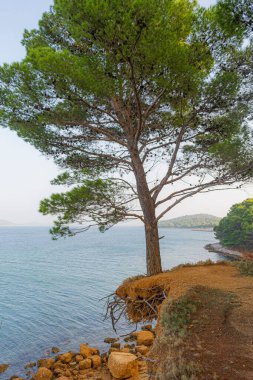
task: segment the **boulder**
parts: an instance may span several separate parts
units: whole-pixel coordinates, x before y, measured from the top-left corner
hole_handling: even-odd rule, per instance
[[[64,363],[70,363],[72,361],[72,357],[74,356],[73,352],[69,352],[59,355],[59,360]]]
[[[60,368],[55,368],[54,370],[54,374],[57,375],[61,375],[65,374],[65,370]]]
[[[108,366],[109,370],[113,377],[117,379],[125,379],[133,376],[133,377],[138,375],[138,364],[136,355],[130,354],[131,353],[116,352],[112,352],[109,357],[108,364]]]
[[[108,337],[104,339],[104,342],[110,344],[117,342],[119,339],[117,338],[112,338]]]
[[[82,355],[76,355],[75,359],[78,364],[80,362],[85,359],[84,358]]]
[[[86,358],[88,359],[85,359],[79,362],[79,369],[82,370],[91,368],[92,364],[92,362],[91,358]]]
[[[37,365],[38,367],[42,367],[50,369],[52,368],[55,362],[56,361],[52,358],[43,358],[37,361]],[[35,364],[36,366],[36,363]]]
[[[60,349],[57,347],[52,347],[51,352],[54,354],[58,353],[59,351],[60,353]]]
[[[148,324],[141,327],[142,330],[146,330],[151,331],[152,329],[152,325],[150,324]]]
[[[58,369],[56,368],[63,370],[65,370],[67,368],[67,364],[63,363],[59,360],[60,361],[55,362],[53,366],[54,369]]]
[[[0,374],[4,372],[8,369],[9,365],[7,364],[0,364]]]
[[[52,380],[53,376],[53,375],[52,371],[47,368],[43,367],[40,367],[38,370],[38,371],[33,377],[34,380]]]
[[[64,374],[66,377],[70,378],[71,376],[72,375],[70,370],[68,369],[67,369]]]
[[[90,347],[86,344],[80,344],[80,354],[85,358],[87,358],[92,355],[97,355],[99,354],[99,350],[95,348],[91,347]]]
[[[116,348],[111,347],[109,350],[109,354],[111,354],[113,352],[119,352],[120,350]]]
[[[119,349],[121,345],[120,344],[119,342],[115,342],[111,344],[111,347],[116,348],[118,348]]]
[[[92,357],[90,358],[92,362],[92,367],[95,369],[99,368],[101,365],[101,357],[98,355],[92,355],[94,356],[90,356]]]
[[[101,356],[102,363],[106,363],[108,359],[107,353],[102,353]]]
[[[119,350],[122,352],[129,353],[130,352],[130,348],[124,347]]]
[[[136,346],[135,348],[136,352],[142,354],[140,355],[145,355],[149,352],[149,348],[148,347],[144,345],[139,345],[141,346]]]
[[[140,346],[140,345],[151,346],[153,344],[154,338],[154,334],[152,332],[148,331],[139,331],[137,335],[137,345]]]

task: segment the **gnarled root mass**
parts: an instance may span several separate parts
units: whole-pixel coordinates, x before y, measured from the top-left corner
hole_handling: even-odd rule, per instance
[[[143,296],[135,294],[134,296],[126,295],[122,298],[116,293],[114,293],[107,298],[106,308],[106,312],[105,319],[110,318],[112,323],[113,328],[116,332],[116,325],[119,320],[123,317],[127,319],[132,323],[152,321],[153,319],[157,319],[158,315],[158,310],[160,306],[166,297],[166,292],[164,286],[156,285],[149,288],[139,289],[145,291],[145,296],[143,293]]]

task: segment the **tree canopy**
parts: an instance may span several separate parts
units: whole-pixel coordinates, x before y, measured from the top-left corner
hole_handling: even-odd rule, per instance
[[[197,193],[248,181],[252,176],[253,148],[250,121],[252,117],[252,5],[250,0],[222,0],[208,9],[201,7],[193,0],[55,0],[54,5],[40,20],[38,29],[24,32],[23,43],[27,52],[25,60],[0,67],[0,123],[15,131],[26,141],[33,145],[44,154],[54,158],[55,162],[65,170],[53,183],[71,185],[67,193],[55,194],[41,203],[40,212],[59,216],[52,233],[56,236],[74,233],[67,225],[74,223],[96,224],[103,230],[124,219],[137,218],[145,224],[149,257],[159,256],[158,221],[177,204]],[[164,169],[156,166],[162,162]]]
[[[253,199],[249,198],[241,203],[236,204],[232,206],[226,217],[225,217],[220,221],[219,225],[215,227],[215,234],[216,236],[224,246],[229,247],[243,248],[246,249],[253,250]]]

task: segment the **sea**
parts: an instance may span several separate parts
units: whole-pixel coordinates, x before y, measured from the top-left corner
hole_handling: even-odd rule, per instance
[[[9,370],[0,375],[0,379],[7,380],[11,375],[24,373],[24,365],[30,362],[49,355],[51,347],[56,346],[63,351],[78,351],[79,344],[87,342],[103,350],[107,349],[103,341],[106,336],[116,336],[109,320],[104,320],[105,302],[103,298],[114,292],[124,279],[136,275],[145,273],[145,242],[143,228],[122,226],[111,229],[105,233],[101,233],[94,229],[70,238],[52,241],[48,227],[0,227],[0,363],[10,364]],[[160,240],[163,268],[168,269],[183,263],[193,263],[210,259],[217,261],[224,258],[203,248],[206,244],[215,242],[213,232],[160,228],[160,235],[164,237]],[[133,330],[131,326],[124,326],[125,332]]]

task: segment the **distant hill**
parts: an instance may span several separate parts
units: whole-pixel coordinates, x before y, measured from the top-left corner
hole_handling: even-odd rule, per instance
[[[16,224],[9,221],[0,219],[0,226],[15,226]]]
[[[172,228],[212,228],[218,224],[221,218],[212,215],[206,214],[195,214],[193,215],[186,215],[179,217],[167,220],[162,221],[159,223],[159,227]]]

